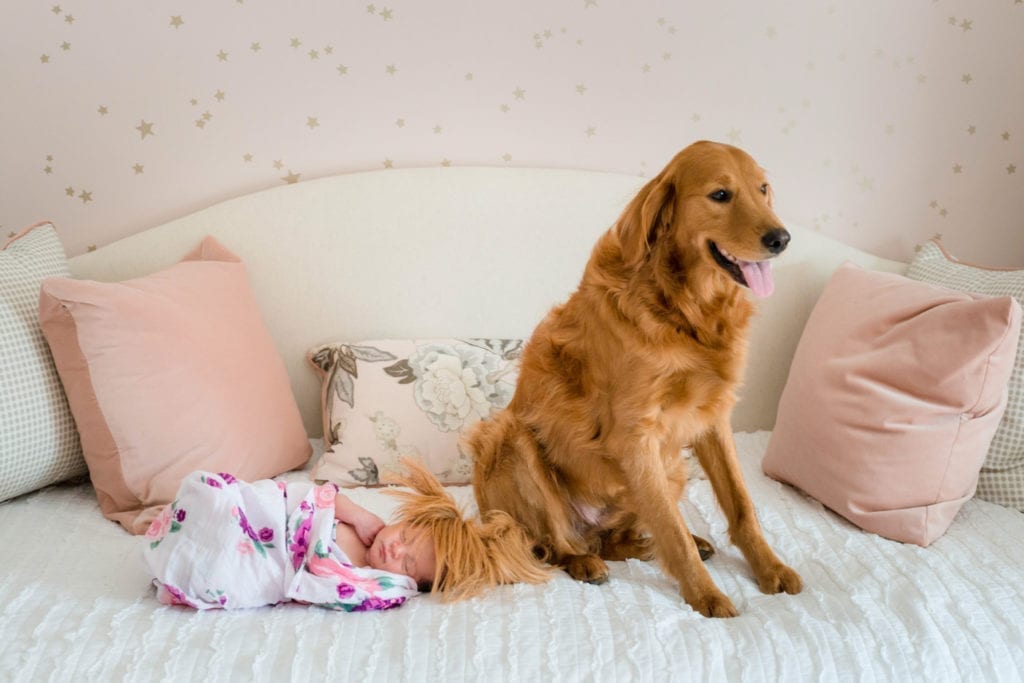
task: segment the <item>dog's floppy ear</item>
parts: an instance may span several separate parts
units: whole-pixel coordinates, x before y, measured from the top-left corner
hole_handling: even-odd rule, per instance
[[[675,192],[673,181],[662,174],[648,182],[626,208],[619,220],[617,230],[624,263],[633,268],[640,266],[650,252],[661,228],[672,223]]]

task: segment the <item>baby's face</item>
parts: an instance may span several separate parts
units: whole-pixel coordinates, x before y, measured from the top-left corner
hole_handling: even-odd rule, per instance
[[[377,535],[367,552],[367,561],[371,567],[412,577],[417,583],[432,582],[434,578],[436,563],[433,539],[427,531],[415,530],[402,523],[385,526]]]

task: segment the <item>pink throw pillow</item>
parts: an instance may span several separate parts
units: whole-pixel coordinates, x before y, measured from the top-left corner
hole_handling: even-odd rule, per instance
[[[54,277],[43,282],[40,300],[40,322],[51,350],[80,434],[86,463],[104,515],[136,534],[144,533],[161,506],[171,502],[183,476],[196,469],[227,472],[246,480],[270,477],[305,464],[311,451],[284,365],[262,320],[241,260],[209,236],[178,264],[148,276],[114,284]]]
[[[896,540],[926,546],[945,532],[962,504],[974,494],[980,468],[1007,403],[1007,387],[1021,329],[1021,307],[1010,297],[986,297],[939,288],[893,274],[864,271],[850,263],[841,266],[826,286],[803,331],[780,402],[777,421],[762,464],[765,474],[798,487],[865,530]]]

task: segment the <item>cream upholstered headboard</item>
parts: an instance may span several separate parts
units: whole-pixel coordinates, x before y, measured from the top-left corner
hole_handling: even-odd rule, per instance
[[[594,241],[609,227],[645,180],[625,175],[569,170],[484,168],[427,168],[354,173],[284,186],[233,199],[142,232],[70,260],[74,276],[111,282],[141,276],[176,262],[206,235],[214,236],[243,259],[266,322],[284,361],[309,434],[320,435],[319,382],[305,360],[306,349],[324,341],[380,338],[475,337],[527,337],[546,311],[575,289]],[[774,424],[776,406],[802,326],[830,272],[847,259],[869,268],[902,272],[905,264],[879,259],[797,226],[788,226],[793,234],[791,248],[775,263],[776,294],[759,303],[751,340],[747,378],[733,421],[737,430],[768,429]]]

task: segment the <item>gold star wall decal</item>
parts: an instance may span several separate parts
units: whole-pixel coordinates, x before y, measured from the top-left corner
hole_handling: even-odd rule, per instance
[[[515,99],[520,100],[524,100],[525,98],[526,91],[520,87],[517,87],[513,92]]]
[[[967,31],[972,30],[973,21],[970,21],[965,19],[959,24],[962,31],[966,33]]]
[[[93,252],[97,250],[97,246],[95,244],[91,244],[87,246],[87,252]]]
[[[391,20],[393,12],[390,8],[382,8],[379,16],[385,21]]]
[[[74,197],[75,192],[73,187],[69,186],[65,188],[65,195],[69,197]]]
[[[511,162],[512,160],[512,156],[508,153],[506,151],[506,153],[502,155],[502,159],[506,164]]]
[[[219,102],[223,102],[226,96],[225,92],[222,90],[217,90],[215,94],[214,93],[214,98]]]
[[[251,163],[255,160],[254,159],[253,155],[250,153],[246,153],[243,157],[243,161],[246,163]]]
[[[591,7],[597,7],[597,1],[595,0],[584,0],[584,9],[587,9]]]
[[[330,45],[328,45],[323,48],[324,54],[329,55],[333,54],[333,47]]]
[[[343,76],[347,74],[348,72],[348,67],[340,63],[337,67],[337,72],[338,70],[339,75]]]
[[[1006,168],[1007,174],[1014,174],[1016,171],[1016,167],[1015,165],[1011,163]]]
[[[170,27],[177,29],[183,25],[184,21],[180,15],[171,16],[170,21]]]
[[[307,117],[306,125],[312,130],[320,125],[317,117]]]
[[[452,161],[446,158],[442,160],[441,165],[443,167],[449,167],[452,165]]]
[[[969,125],[967,129],[966,129],[968,134],[970,135],[974,135],[976,131],[976,126],[972,125]]]
[[[383,166],[385,169],[389,169],[393,168],[393,162],[390,158],[386,158],[383,162]]]
[[[397,127],[402,128],[405,124],[405,120],[402,118],[398,118],[395,123]]]
[[[60,46],[62,51],[68,51],[71,49],[71,45],[69,42],[65,41]]]
[[[54,5],[51,9],[51,11],[55,14],[61,14],[62,10],[60,6],[58,5]]]
[[[275,170],[281,170],[283,167],[283,162],[280,160],[276,160],[273,162],[273,166]]]
[[[41,55],[40,60],[41,63],[45,64],[49,63],[50,59],[51,58],[45,53]]]
[[[259,42],[253,42],[250,46],[250,50],[254,52],[258,52],[261,50],[261,46]]]
[[[439,125],[435,125],[433,129],[434,134],[441,134],[442,132],[442,127]]]
[[[961,164],[957,163],[953,165],[952,170],[954,174],[961,174],[963,170],[963,166]]]
[[[227,62],[228,60],[229,54],[223,50],[221,50],[217,53],[217,57],[219,61],[223,62]]]
[[[319,58],[319,53],[317,50],[313,49],[308,52],[308,55],[311,61],[314,60],[318,60]]]
[[[92,201],[92,192],[88,192],[83,190],[77,197],[82,200],[83,204]]]
[[[291,47],[296,49],[300,47],[302,43],[301,42],[298,38],[292,38],[290,42]]]
[[[132,166],[134,174],[139,175],[144,173],[144,167],[141,163],[137,163]]]
[[[301,174],[293,172],[290,168],[287,175],[281,178],[284,181],[288,184],[295,184],[300,180]]]
[[[74,16],[69,14],[65,16],[65,22],[69,24],[73,24],[75,20]]]
[[[475,78],[472,72],[467,72],[464,77],[466,81],[471,81]]]
[[[46,166],[45,166],[43,170],[45,174],[52,174],[53,171],[52,166],[48,165]]]
[[[371,14],[375,14],[376,12],[376,8],[374,4],[370,4],[366,6],[367,13]]]
[[[390,64],[385,67],[386,74],[394,76],[397,72],[397,68],[394,64]]]
[[[103,116],[107,115],[109,111],[107,107],[104,105],[100,105],[97,110],[98,113],[102,116]]]
[[[963,83],[964,83],[969,85],[973,79],[971,75],[968,73],[969,74],[964,74],[961,79]]]
[[[582,83],[578,84],[577,84],[575,88],[577,92],[581,95],[585,94],[587,87]]]
[[[138,126],[134,128],[139,131],[141,136],[140,139],[144,139],[150,135],[156,135],[153,131],[154,123],[150,122],[146,122],[143,118]]]
[[[1004,131],[1001,136],[1004,141],[1008,141],[1010,138],[1010,134],[1008,131]]]
[[[592,137],[597,134],[596,133],[596,129],[594,126],[590,126],[585,129],[585,134],[588,138]]]

